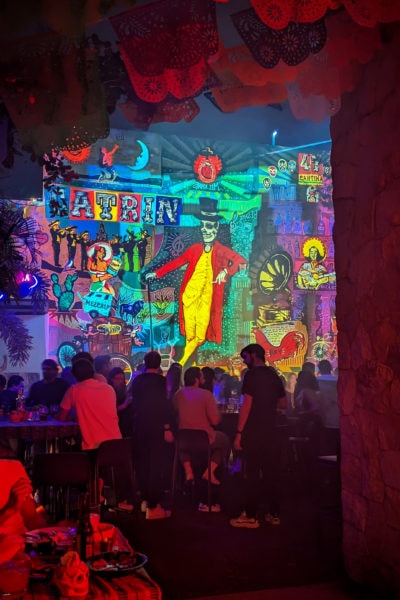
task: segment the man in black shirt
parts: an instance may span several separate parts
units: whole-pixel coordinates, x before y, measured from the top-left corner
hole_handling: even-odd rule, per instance
[[[244,377],[242,389],[243,401],[238,420],[238,427],[234,443],[235,449],[242,450],[245,465],[244,496],[244,511],[241,516],[230,521],[231,525],[235,527],[258,528],[257,511],[268,499],[269,511],[266,516],[266,520],[274,524],[279,524],[279,502],[277,484],[279,449],[275,425],[278,404],[287,401],[282,381],[279,377],[274,368],[265,365],[265,350],[258,344],[251,344],[242,349],[241,356],[248,369]]]
[[[36,382],[31,385],[26,403],[27,407],[42,405],[46,406],[51,414],[55,414],[58,412],[60,404],[69,385],[65,380],[58,377],[58,364],[52,359],[45,359],[42,363],[42,369],[43,379]]]
[[[143,501],[147,504],[146,519],[160,519],[169,517],[171,513],[163,508],[160,503],[163,497],[164,483],[164,474],[167,470],[165,463],[168,456],[168,448],[167,443],[172,443],[174,439],[171,428],[173,420],[172,405],[167,401],[166,382],[165,377],[160,373],[161,357],[158,352],[150,351],[144,356],[145,371],[134,378],[130,386],[129,392],[132,398],[134,453],[134,460],[137,478]]]

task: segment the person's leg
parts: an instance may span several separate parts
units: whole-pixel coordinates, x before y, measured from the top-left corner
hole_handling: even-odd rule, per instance
[[[245,471],[243,480],[244,492],[244,509],[246,514],[249,519],[256,519],[259,501],[260,481],[260,463],[258,453],[252,452],[244,452],[245,466]]]
[[[268,517],[270,516],[274,519],[279,519],[280,511],[280,449],[277,439],[275,444],[272,439],[271,442],[261,455],[261,467],[263,479],[262,494],[262,501],[265,502],[268,508]]]
[[[164,494],[164,471],[163,467],[165,463],[166,444],[163,439],[156,439],[152,441],[149,454],[150,458],[149,464],[148,485],[148,504],[149,508],[153,508],[162,502]]]
[[[165,442],[161,439],[152,439],[149,455],[150,457],[149,465],[148,484],[148,507],[146,511],[146,519],[161,519],[170,517],[172,511],[164,509],[161,505],[164,494],[164,476],[163,469],[165,453],[166,453]]]
[[[215,473],[217,468],[222,465],[225,464],[230,444],[228,436],[222,431],[216,431],[215,441],[211,445],[212,452],[211,467],[211,483],[219,486],[220,482],[217,478]],[[208,479],[208,467],[203,474],[203,479]]]
[[[135,475],[138,489],[140,493],[142,501],[149,501],[149,477],[150,463],[149,456],[150,452],[149,448],[145,448],[136,446],[134,453],[134,459]]]
[[[257,528],[260,526],[257,516],[257,512],[259,500],[259,488],[260,482],[259,478],[260,470],[260,465],[258,453],[249,451],[243,453],[244,465],[244,469],[242,481],[242,496],[244,499],[243,507],[244,511],[239,517],[229,520],[232,527]]]

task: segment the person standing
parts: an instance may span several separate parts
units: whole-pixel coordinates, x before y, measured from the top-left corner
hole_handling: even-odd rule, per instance
[[[173,362],[167,371],[165,376],[166,380],[167,396],[168,401],[171,402],[175,394],[182,386],[182,381],[181,383],[182,375],[182,366],[178,363]]]
[[[172,443],[174,439],[172,431],[173,417],[171,406],[167,401],[166,380],[160,373],[161,357],[157,351],[150,351],[144,357],[145,371],[134,378],[129,387],[129,393],[132,399],[133,421],[133,433],[134,461],[139,488],[141,492],[143,507],[146,507],[146,519],[165,519],[172,513],[161,506],[164,488],[164,474],[167,469],[166,460],[169,454],[167,444]]]
[[[75,411],[82,437],[82,450],[95,450],[104,441],[122,438],[118,424],[118,420],[115,390],[105,382],[94,379],[94,369],[92,363],[85,359],[79,359],[73,362],[72,370],[77,382],[68,389],[61,403],[58,419],[65,422],[71,412]]]
[[[107,383],[109,374],[111,370],[111,359],[110,355],[99,355],[94,358],[93,364],[95,373],[94,377],[98,380]]]
[[[275,525],[280,525],[279,509],[278,478],[280,450],[276,433],[276,423],[277,409],[280,403],[284,404],[286,400],[285,392],[283,384],[275,369],[265,364],[265,350],[258,344],[251,344],[242,349],[241,356],[248,369],[244,377],[242,389],[243,400],[238,419],[238,426],[234,442],[235,450],[242,450],[245,464],[244,495],[244,511],[239,517],[231,520],[230,524],[235,527],[258,528],[260,524],[257,518],[257,512],[268,500],[268,512],[265,517],[267,521]]]
[[[122,368],[118,367],[114,367],[110,371],[107,378],[108,384],[112,386],[116,393],[117,405],[117,409],[119,420],[119,426],[123,437],[132,437],[132,400],[130,396],[127,392],[127,387],[125,378],[125,374]]]

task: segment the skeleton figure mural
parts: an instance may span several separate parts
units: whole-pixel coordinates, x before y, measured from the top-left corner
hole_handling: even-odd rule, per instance
[[[199,210],[195,215],[200,221],[200,230],[204,242],[194,244],[188,248],[178,257],[152,272],[146,275],[146,279],[161,278],[167,274],[187,264],[180,291],[179,313],[180,331],[186,338],[183,355],[179,361],[184,366],[196,349],[206,341],[222,343],[223,298],[225,285],[228,277],[245,268],[247,263],[246,259],[228,247],[221,244],[217,239],[221,216],[217,211],[217,201],[209,198],[199,198]]]

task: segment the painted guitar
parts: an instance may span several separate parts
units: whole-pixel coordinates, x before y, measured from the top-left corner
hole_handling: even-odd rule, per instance
[[[336,272],[326,273],[315,273],[304,271],[299,272],[297,276],[297,283],[299,288],[303,289],[307,289],[318,290],[320,286],[327,283],[331,283],[336,281]]]

